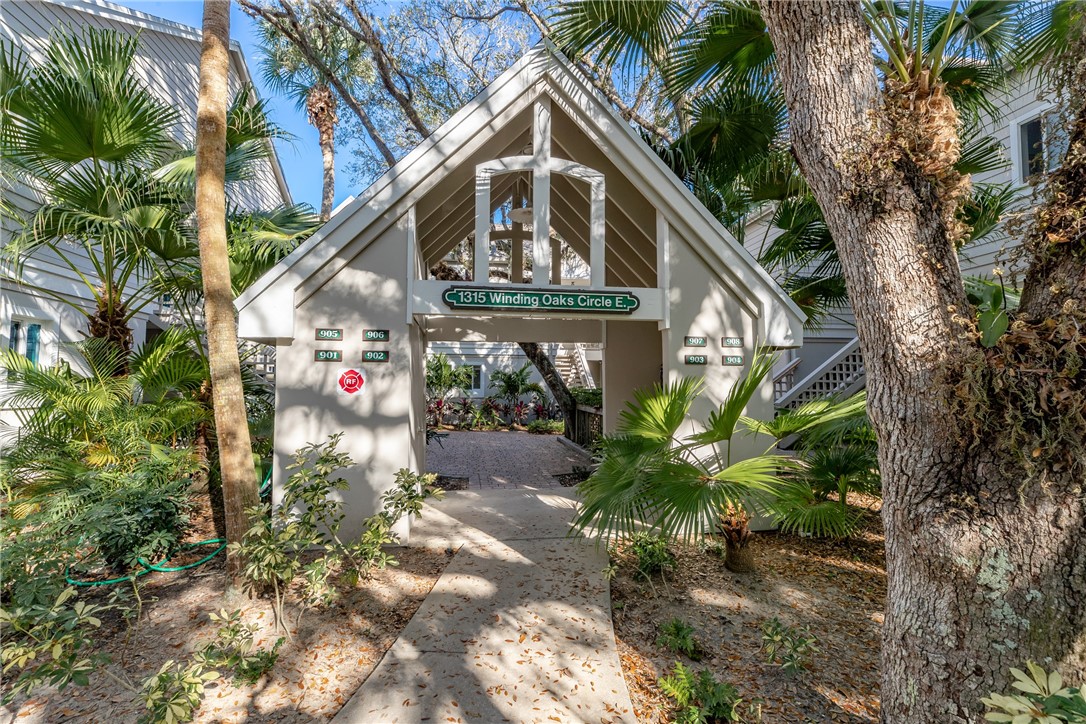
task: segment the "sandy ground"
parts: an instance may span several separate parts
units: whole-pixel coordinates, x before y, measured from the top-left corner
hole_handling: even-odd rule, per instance
[[[341,588],[343,597],[329,609],[307,611],[296,626],[297,608],[291,619],[292,639],[283,644],[276,667],[253,686],[235,687],[229,679],[212,683],[195,721],[208,723],[309,722],[329,720],[373,670],[433,586],[450,558],[441,550],[398,548],[392,550],[401,566],[380,571],[354,589]],[[146,577],[147,584],[142,587],[143,615],[130,631],[118,615],[105,618],[100,642],[113,658],[112,670],[138,682],[156,672],[167,659],[180,659],[212,637],[215,629],[207,614],[224,607],[244,609],[244,621],[260,626],[257,642],[267,649],[282,635],[273,628],[273,608],[267,598],[226,602],[221,556],[212,563],[188,573],[157,573]],[[25,723],[84,722],[109,723],[134,722],[142,711],[129,692],[105,675],[96,674],[88,687],[70,687],[63,692],[42,689],[31,698],[0,708],[0,721]],[[108,594],[101,592],[92,597],[104,599]]]
[[[620,572],[612,583],[613,616],[625,675],[640,722],[668,721],[668,702],[655,683],[679,661],[694,669],[709,668],[718,678],[735,686],[744,700],[760,707],[764,723],[834,722],[869,723],[878,721],[879,652],[885,590],[884,542],[877,516],[871,514],[863,531],[847,542],[822,541],[775,533],[755,535],[759,571],[739,575],[726,570],[720,557],[692,548],[672,548],[678,560],[674,571],[650,584],[635,575],[623,554],[618,556]],[[775,616],[788,626],[809,626],[819,643],[807,670],[792,676],[767,663],[761,651],[761,623]],[[707,652],[697,663],[657,646],[658,626],[675,617],[695,627],[695,636]]]

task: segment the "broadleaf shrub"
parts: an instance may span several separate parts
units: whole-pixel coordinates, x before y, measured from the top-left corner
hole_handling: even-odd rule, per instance
[[[349,483],[337,473],[354,465],[350,456],[337,450],[343,433],[332,434],[325,443],[307,445],[295,452],[293,463],[286,469],[293,471],[284,486],[284,494],[278,508],[264,506],[250,510],[252,524],[240,543],[233,544],[233,550],[247,561],[243,572],[248,590],[256,593],[273,592],[277,624],[284,628],[284,601],[287,588],[301,575],[303,606],[316,606],[329,604],[338,596],[331,579],[338,572],[351,585],[371,575],[372,571],[397,563],[383,547],[398,541],[392,529],[402,517],[419,515],[426,498],[443,496],[443,491],[433,486],[436,475],[419,475],[405,469],[398,470],[393,487],[382,496],[382,510],[365,520],[358,538],[344,540],[339,533],[346,513],[336,493],[349,489]],[[312,551],[319,555],[306,561]]]
[[[530,421],[527,425],[527,432],[534,434],[562,434],[564,431],[564,422],[561,420],[555,420],[537,419]]]
[[[985,720],[993,722],[1005,722],[1013,724],[1086,724],[1086,689],[1066,687],[1058,671],[1048,672],[1030,660],[1026,665],[1028,673],[1014,668],[1010,670],[1014,680],[1011,685],[1017,693],[1006,694],[992,693],[981,701],[986,707]]]

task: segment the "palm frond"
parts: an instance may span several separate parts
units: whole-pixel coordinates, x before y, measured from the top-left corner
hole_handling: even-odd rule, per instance
[[[708,14],[685,33],[673,53],[668,72],[673,78],[677,89],[685,91],[694,88],[742,87],[753,88],[767,85],[773,76],[776,57],[766,26],[755,2],[725,0],[714,4]]]
[[[621,66],[627,73],[636,66],[655,62],[663,57],[670,43],[681,31],[683,12],[680,6],[672,0],[643,0],[639,2],[626,2],[622,0],[578,0],[574,2],[560,4],[552,16],[552,37],[569,56],[579,57],[592,52],[598,62],[608,68]]]
[[[760,387],[776,361],[776,356],[768,353],[764,350],[758,350],[752,358],[749,369],[731,388],[722,404],[710,414],[706,422],[704,431],[691,435],[686,439],[701,445],[714,445],[721,442],[730,441],[733,437],[744,410]]]
[[[661,444],[673,441],[681,425],[686,419],[691,405],[703,388],[703,382],[697,378],[683,378],[670,384],[665,388],[658,384],[649,390],[639,389],[634,392],[634,401],[627,403],[627,408],[619,414],[618,429],[620,434],[654,441]]]
[[[828,537],[839,538],[848,536],[856,529],[860,516],[854,508],[843,507],[836,501],[821,498],[809,487],[802,484],[794,484],[783,487],[773,503],[773,517],[782,530],[789,532],[798,532],[818,537]]]

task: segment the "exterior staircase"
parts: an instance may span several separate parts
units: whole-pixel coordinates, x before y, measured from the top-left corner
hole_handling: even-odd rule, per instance
[[[866,383],[866,373],[858,338],[854,338],[810,374],[793,384],[789,384],[788,376],[793,375],[797,362],[791,364],[775,376],[776,407],[780,409],[794,409],[805,403],[833,396],[847,397],[863,389]]]
[[[555,366],[568,387],[586,387],[593,388],[597,386],[589,367],[583,346],[579,344],[559,344],[554,356]]]
[[[275,385],[276,347],[247,341],[239,341],[239,353],[241,364],[252,370],[260,384],[273,391]],[[155,309],[156,315],[164,322],[172,326],[183,326],[187,323],[181,312],[167,300],[160,300]],[[193,310],[192,317],[194,325],[201,330],[201,344],[206,345],[202,331],[206,328],[202,307],[198,310]]]

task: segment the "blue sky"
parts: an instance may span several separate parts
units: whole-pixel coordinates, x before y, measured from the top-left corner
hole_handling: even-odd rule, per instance
[[[272,99],[272,119],[294,137],[293,141],[277,143],[277,151],[283,171],[295,201],[308,203],[319,210],[322,184],[322,171],[317,132],[307,121],[304,111],[297,109],[293,101],[280,99],[263,86],[260,77],[256,25],[236,4],[231,3],[231,37],[242,45],[250,71],[261,97]],[[197,0],[113,0],[118,4],[200,29],[202,23],[203,2]],[[343,172],[341,163],[337,162],[336,204],[357,191],[348,184],[347,174]],[[346,161],[347,153],[338,153],[337,160]]]

